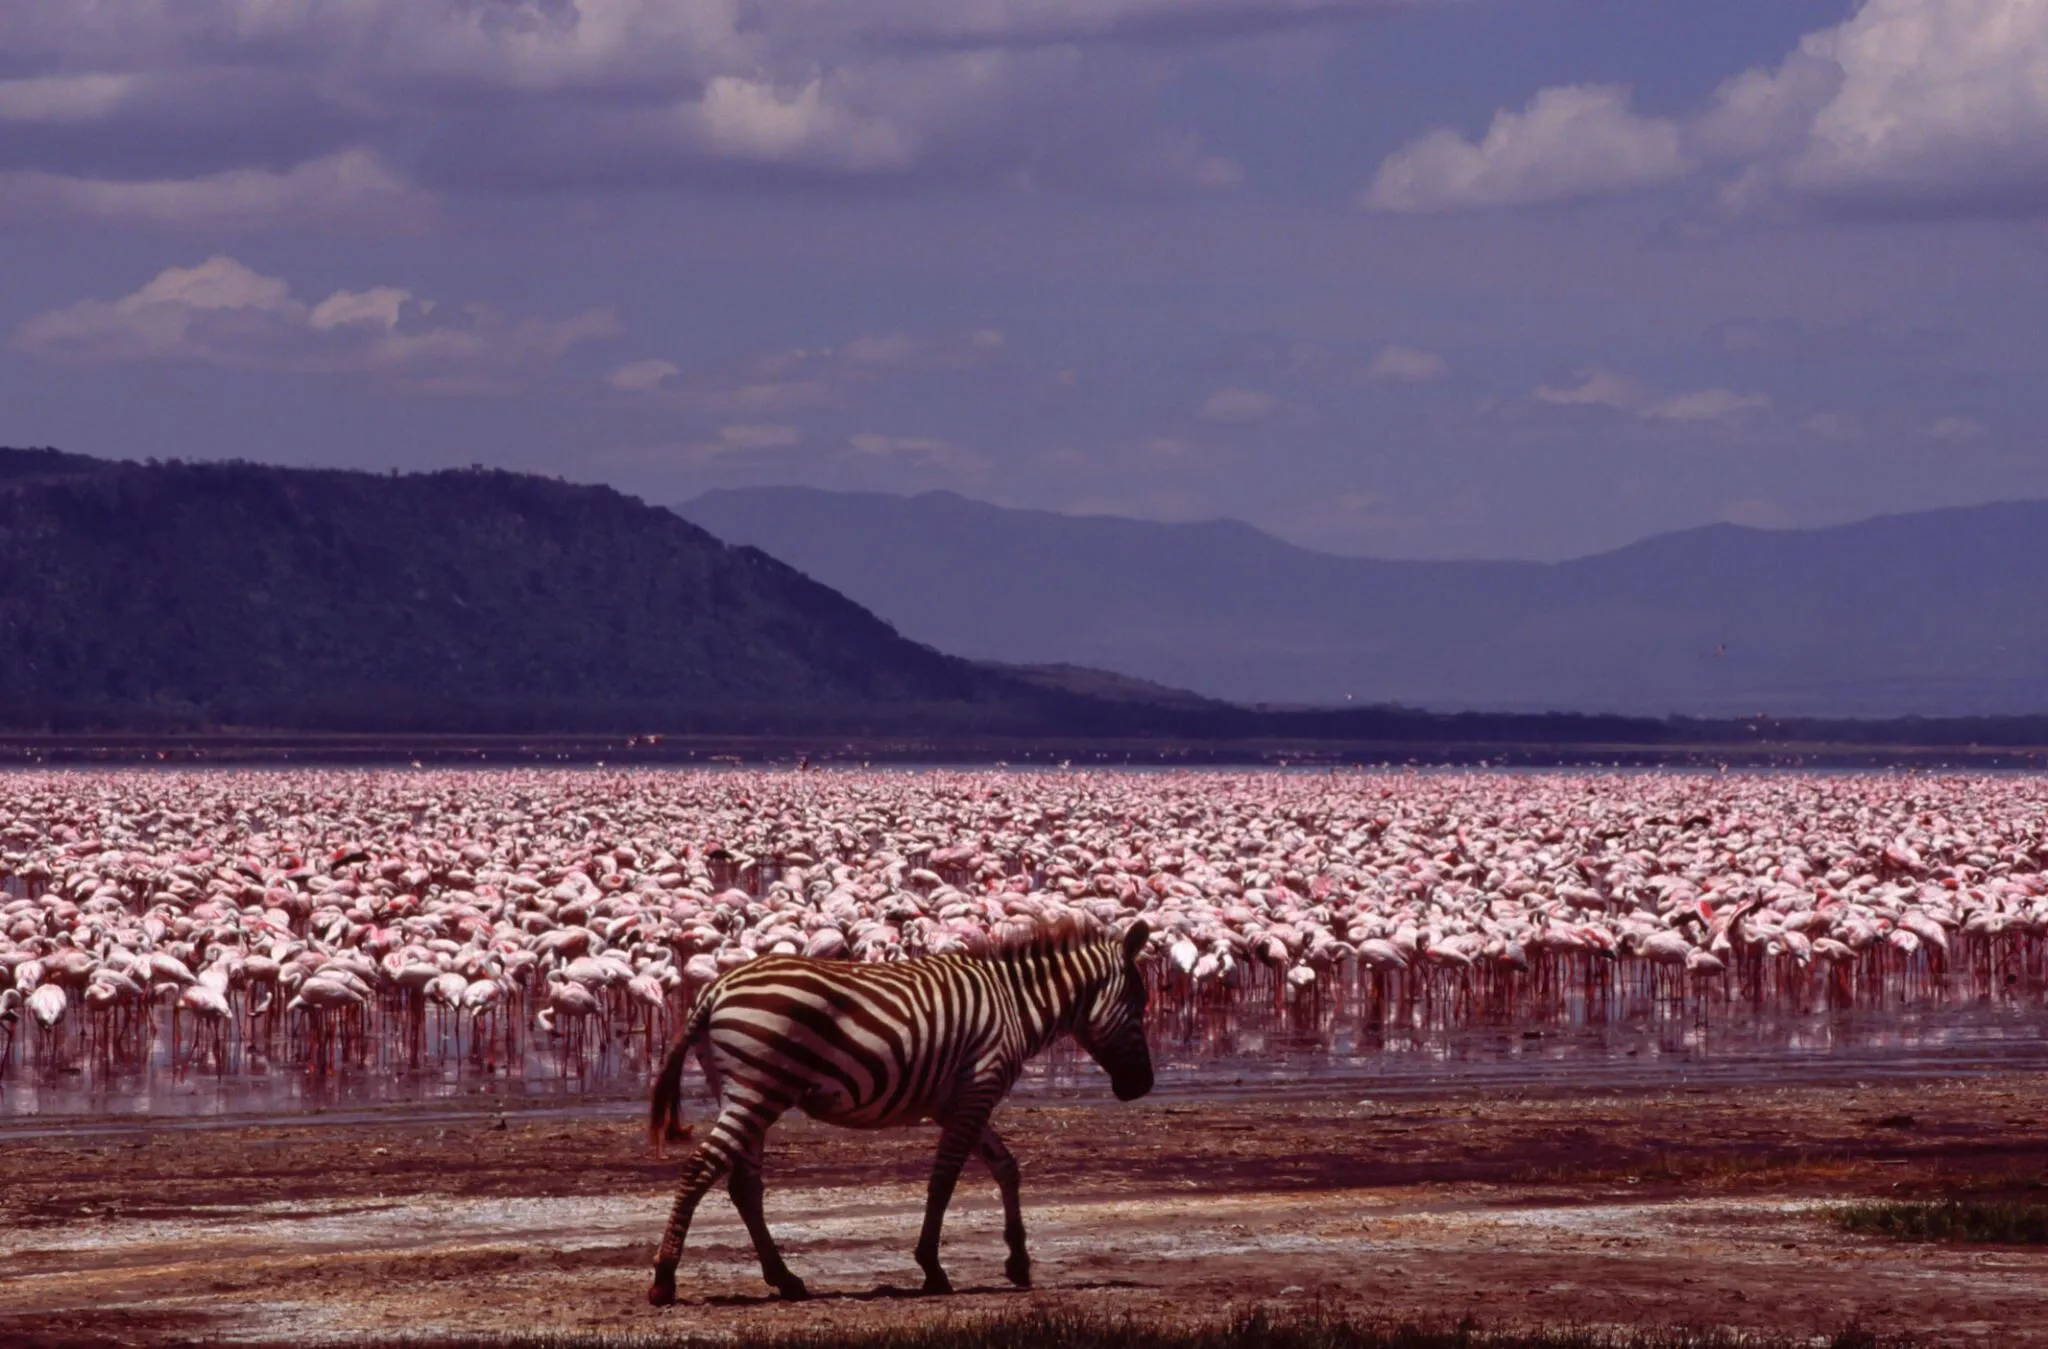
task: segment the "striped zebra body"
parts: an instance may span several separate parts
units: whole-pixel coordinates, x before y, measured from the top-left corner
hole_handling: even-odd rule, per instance
[[[947,955],[876,965],[765,956],[730,971],[707,988],[656,1078],[650,1124],[656,1140],[688,1136],[676,1120],[684,1065],[694,1050],[719,1101],[719,1115],[687,1162],[657,1261],[649,1299],[660,1305],[674,1300],[674,1276],[695,1207],[722,1176],[756,1246],[766,1280],[786,1297],[804,1297],[804,1285],[783,1263],[761,1214],[761,1159],[766,1130],[793,1107],[831,1124],[867,1129],[934,1121],[942,1128],[917,1255],[929,1292],[950,1290],[936,1255],[944,1212],[967,1157],[982,1156],[1003,1191],[1009,1278],[1024,1287],[1029,1281],[1015,1162],[988,1120],[1029,1059],[1070,1033],[1110,1074],[1115,1095],[1128,1101],[1150,1090],[1153,1076],[1143,1031],[1145,984],[1135,961],[1149,934],[1141,922],[1118,939],[1059,924],[989,956]]]

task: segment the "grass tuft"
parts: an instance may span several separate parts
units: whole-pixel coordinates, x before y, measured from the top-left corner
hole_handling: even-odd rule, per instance
[[[2048,1244],[2048,1204],[1951,1198],[1932,1201],[1877,1201],[1847,1205],[1832,1209],[1829,1216],[1844,1230],[1905,1240],[1973,1243]]]
[[[1180,1321],[1045,1309],[980,1316],[963,1316],[904,1326],[863,1329],[780,1330],[697,1336],[588,1333],[543,1333],[507,1338],[403,1338],[368,1342],[364,1349],[650,1349],[689,1344],[716,1344],[729,1349],[1914,1349],[1914,1339],[1850,1328],[1825,1339],[1672,1327],[1602,1328],[1489,1328],[1471,1319],[1433,1323],[1371,1319],[1325,1310],[1253,1310],[1228,1316]]]

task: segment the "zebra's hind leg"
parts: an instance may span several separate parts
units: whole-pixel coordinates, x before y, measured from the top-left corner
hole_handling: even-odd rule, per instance
[[[718,1119],[684,1165],[682,1177],[657,1257],[648,1294],[649,1303],[658,1306],[672,1305],[676,1297],[675,1274],[695,1209],[712,1186],[742,1161],[758,1169],[765,1132],[786,1107],[756,1098],[734,1099],[729,1096]]]
[[[1026,1248],[1025,1231],[1021,1215],[1020,1170],[1017,1162],[994,1129],[990,1127],[984,1130],[977,1150],[999,1186],[1004,1210],[1004,1237],[1010,1253],[1004,1271],[1011,1282],[1021,1288],[1029,1288],[1031,1283],[1031,1264]]]
[[[734,1165],[728,1181],[728,1191],[754,1244],[765,1280],[785,1299],[795,1301],[807,1299],[809,1293],[803,1281],[786,1267],[766,1222],[763,1207],[764,1184],[758,1160],[746,1159]]]

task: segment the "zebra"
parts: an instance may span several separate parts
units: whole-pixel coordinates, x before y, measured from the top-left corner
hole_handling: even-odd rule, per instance
[[[1146,923],[1136,921],[1119,937],[1067,918],[981,954],[945,954],[875,965],[768,955],[734,968],[707,987],[665,1059],[652,1090],[649,1131],[655,1146],[689,1137],[678,1116],[684,1062],[694,1049],[720,1106],[717,1118],[687,1160],[654,1268],[648,1301],[660,1307],[675,1302],[675,1274],[694,1210],[721,1176],[755,1246],[765,1280],[783,1299],[800,1300],[809,1293],[785,1264],[764,1219],[761,1163],[765,1132],[793,1106],[822,1121],[859,1129],[935,1122],[941,1129],[916,1256],[928,1294],[952,1291],[937,1255],[944,1215],[967,1157],[977,1154],[993,1173],[1003,1200],[1007,1278],[1020,1288],[1031,1286],[1016,1161],[988,1121],[1028,1060],[1068,1033],[1107,1071],[1117,1099],[1132,1101],[1150,1092],[1155,1080],[1143,1025],[1148,989],[1136,962],[1150,935]]]

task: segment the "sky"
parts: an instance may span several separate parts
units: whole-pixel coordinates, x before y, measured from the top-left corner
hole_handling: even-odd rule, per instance
[[[664,505],[715,487],[785,484],[899,492],[944,488],[1002,504],[1180,520],[1232,516],[1325,550],[1391,557],[1569,557],[1712,521],[1800,527],[2048,492],[2048,0],[406,0],[9,0],[0,7],[0,441],[103,455],[418,469],[477,463],[609,484]]]

